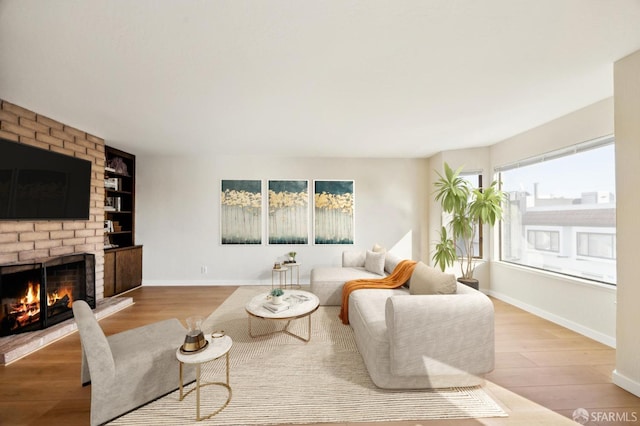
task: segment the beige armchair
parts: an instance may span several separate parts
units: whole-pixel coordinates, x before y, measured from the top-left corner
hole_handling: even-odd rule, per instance
[[[91,382],[91,425],[100,425],[177,389],[179,384],[179,365],[174,351],[183,343],[187,331],[177,319],[170,319],[106,337],[89,305],[83,301],[77,301],[73,303],[73,311],[80,335],[83,350],[81,378],[83,386]],[[184,368],[184,385],[195,380],[195,369]]]

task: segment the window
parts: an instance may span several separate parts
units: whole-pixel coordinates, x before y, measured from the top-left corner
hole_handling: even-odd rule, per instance
[[[616,252],[615,155],[613,137],[577,145],[565,150],[530,159],[498,169],[500,181],[507,198],[501,230],[500,255],[502,261],[616,285]]]
[[[577,254],[580,256],[601,258],[608,259],[616,259],[616,238],[615,234],[594,233],[582,232],[577,232]]]
[[[529,230],[527,240],[530,246],[537,250],[555,252],[559,252],[559,245],[560,233],[557,231],[551,231]]]

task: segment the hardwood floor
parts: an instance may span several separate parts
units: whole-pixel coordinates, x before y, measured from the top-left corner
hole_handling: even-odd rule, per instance
[[[454,420],[423,422],[393,422],[384,425],[402,425],[435,424],[439,425],[516,424],[558,424],[559,416],[549,417],[547,408],[570,418],[575,409],[582,408],[608,416],[604,421],[587,423],[593,425],[632,424],[620,420],[637,418],[640,423],[640,399],[612,384],[611,373],[615,367],[615,350],[500,301],[494,300],[496,315],[496,368],[488,377],[488,388],[511,414],[508,419]],[[0,369],[0,425],[42,425],[46,424],[85,425],[89,422],[90,387],[80,387],[80,338],[76,333],[58,341],[35,353]],[[207,316],[233,292],[236,287],[141,287],[126,294],[134,298],[135,305],[100,321],[107,335],[170,317],[184,318],[195,314]],[[610,421],[612,413],[618,413],[618,422]]]

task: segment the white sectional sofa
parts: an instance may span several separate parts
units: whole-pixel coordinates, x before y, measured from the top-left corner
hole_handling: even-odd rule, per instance
[[[311,290],[320,300],[320,305],[341,305],[342,295],[342,288],[345,282],[352,280],[364,278],[381,278],[391,273],[397,265],[403,259],[389,252],[385,253],[380,253],[384,256],[383,269],[382,274],[369,271],[365,268],[367,257],[367,252],[351,250],[342,252],[342,266],[327,266],[312,268],[310,278],[310,286]]]
[[[483,293],[456,282],[455,277],[447,276],[419,262],[408,288],[404,286],[397,289],[363,289],[354,291],[349,298],[349,322],[355,333],[356,342],[372,380],[379,388],[400,389],[438,388],[461,386],[475,386],[483,383],[483,375],[494,369],[494,311],[492,302]],[[363,266],[348,266],[354,264],[359,265],[364,254],[356,255],[351,252],[343,253],[343,267],[314,268],[311,273],[311,291],[318,295],[324,305],[340,305],[343,283],[351,279],[383,276],[366,271]],[[451,294],[416,294],[419,281],[424,281],[424,273],[440,280],[454,280],[448,288],[456,291]],[[385,273],[389,274],[401,259],[391,254],[387,254]]]

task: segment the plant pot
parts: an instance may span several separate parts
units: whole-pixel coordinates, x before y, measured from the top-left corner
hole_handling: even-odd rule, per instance
[[[460,277],[461,278],[457,278],[457,281],[463,284],[475,289],[475,290],[479,290],[479,280],[472,278],[467,279]]]
[[[275,305],[277,305],[281,304],[283,300],[283,296],[272,296],[271,299],[271,303]]]

